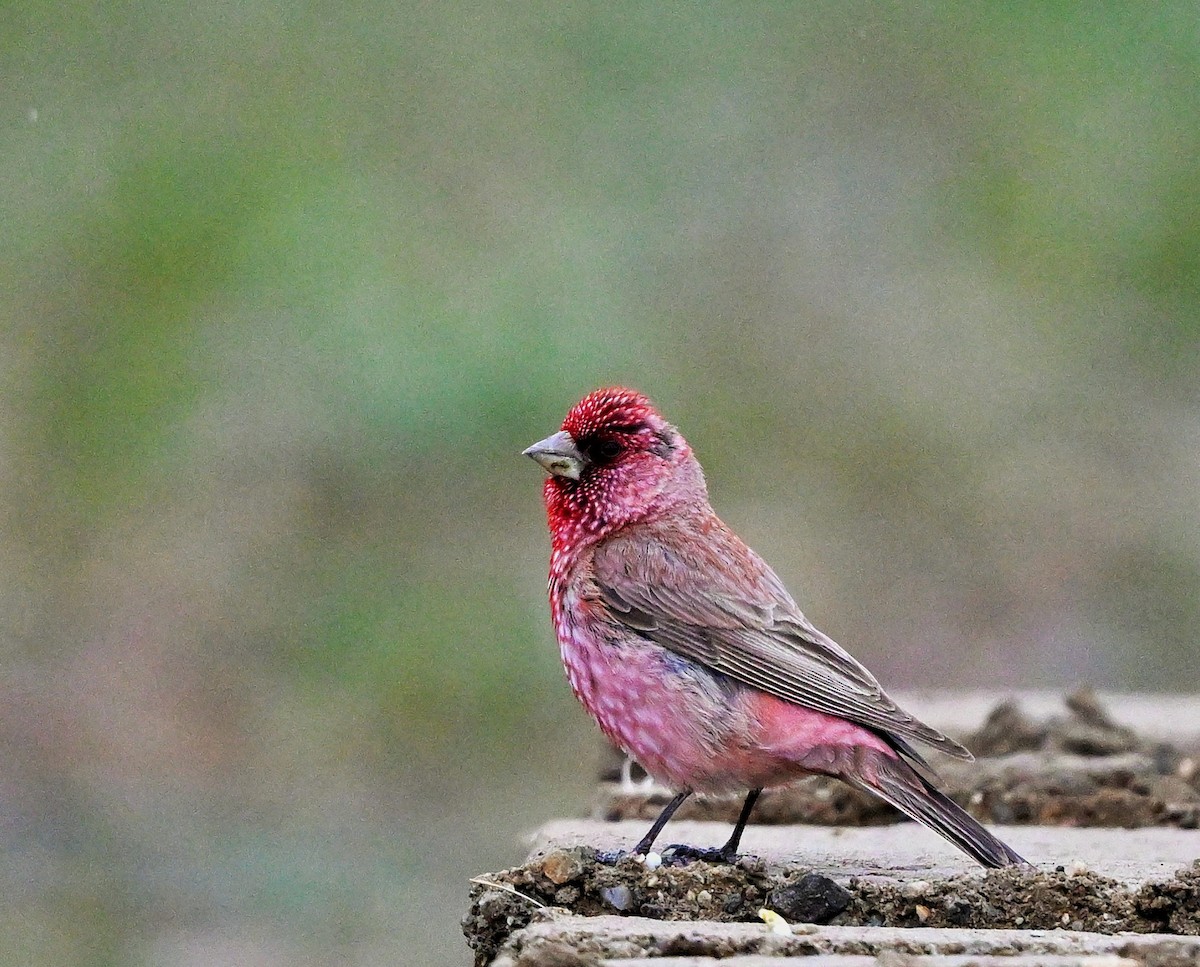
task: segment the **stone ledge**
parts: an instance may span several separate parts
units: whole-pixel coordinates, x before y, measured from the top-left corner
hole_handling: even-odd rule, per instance
[[[816,777],[763,802],[755,817],[777,825],[751,825],[742,840],[743,857],[733,866],[698,863],[654,869],[627,857],[615,865],[597,863],[595,850],[629,849],[662,803],[661,792],[609,782],[601,787],[602,814],[629,821],[567,820],[551,822],[531,836],[532,854],[523,866],[476,878],[464,927],[478,964],[511,967],[701,967],[763,967],[786,955],[805,955],[808,967],[964,967],[968,963],[991,967],[1133,967],[1200,967],[1200,831],[1194,829],[1200,816],[1200,701],[1195,697],[1084,693],[921,693],[902,696],[904,705],[952,735],[970,739],[982,758],[946,775],[948,790],[981,817],[1030,825],[989,825],[1036,865],[986,872],[930,831],[916,825],[799,825],[796,821],[894,823],[895,817],[843,798],[845,786]],[[663,832],[660,842],[719,847],[729,834],[729,822],[686,821],[682,813]],[[687,806],[705,818],[723,818],[738,805],[715,800]],[[791,922],[777,932],[758,919],[764,907]]]
[[[840,881],[852,876],[904,882],[920,877],[984,876],[986,871],[933,832],[911,821],[888,826],[860,827],[784,826],[747,826],[741,846],[744,855],[760,857],[768,866],[814,869]],[[989,828],[1044,872],[1080,863],[1093,873],[1133,885],[1165,879],[1200,857],[1200,830],[1153,828],[1129,830],[1015,826]],[[641,821],[612,822],[581,820],[553,820],[532,835],[530,859],[554,849],[588,846],[600,850],[630,849],[646,831]],[[662,833],[662,844],[678,842],[696,846],[721,846],[729,834],[728,824],[673,820]]]
[[[811,932],[804,926],[782,939],[757,920],[759,910],[769,908],[796,922],[804,917],[841,928],[874,929],[885,927],[900,932],[871,935],[919,945],[941,935],[930,930],[965,928],[987,936],[967,952],[991,953],[999,937],[1011,934],[1034,946],[1033,953],[1078,952],[1043,949],[1043,937],[1076,933],[1109,939],[1092,941],[1099,952],[1114,953],[1121,933],[1200,935],[1200,862],[1200,831],[1163,828],[1132,830],[1011,827],[998,832],[1037,864],[1033,867],[986,871],[918,825],[849,828],[761,826],[747,828],[743,858],[733,866],[700,863],[652,869],[627,857],[615,866],[597,863],[594,849],[628,848],[643,832],[642,824],[583,820],[551,822],[535,836],[533,855],[524,866],[479,879],[464,926],[481,965],[523,946],[524,930],[540,916],[573,925],[559,940],[568,945],[584,923],[593,923],[614,945],[597,954],[601,960],[651,956],[778,956]],[[666,840],[718,846],[729,830],[721,823],[671,823]],[[646,924],[699,939],[695,948],[645,946]],[[787,905],[811,875],[821,895],[835,894],[836,903]],[[752,947],[727,948],[718,941],[727,936],[758,937]],[[805,948],[808,953],[875,954],[841,948],[822,951]],[[900,946],[903,953],[954,953]],[[596,947],[590,940],[580,955]]]
[[[963,967],[967,964],[1060,967],[1119,967],[1126,964],[1183,964],[1200,962],[1200,938],[1142,934],[1116,936],[1066,930],[1044,931],[815,926],[795,930],[791,935],[779,935],[760,923],[675,923],[630,917],[561,915],[544,918],[514,935],[493,961],[493,967],[586,967],[609,964],[624,967],[692,967],[719,963],[724,967],[765,967],[787,957],[804,957],[805,967],[866,967],[872,965]]]

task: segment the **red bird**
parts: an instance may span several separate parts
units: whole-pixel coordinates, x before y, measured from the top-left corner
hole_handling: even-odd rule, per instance
[[[719,519],[710,506],[703,472],[689,445],[643,395],[624,388],[595,390],[571,409],[558,432],[523,451],[550,473],[543,490],[552,542],[548,599],[571,689],[606,734],[661,783],[679,791],[633,851],[645,855],[669,818],[692,792],[750,791],[729,841],[720,850],[672,847],[673,857],[733,861],[749,815],[761,791],[813,773],[833,776],[879,797],[941,835],[987,867],[1026,862],[931,784],[929,767],[909,743],[916,740],[958,758],[971,759],[967,749],[900,709],[862,665],[807,620],[772,569]]]

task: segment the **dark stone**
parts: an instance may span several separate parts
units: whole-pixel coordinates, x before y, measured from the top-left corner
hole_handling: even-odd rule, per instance
[[[945,917],[952,926],[969,926],[972,919],[972,908],[970,903],[963,898],[956,895],[951,895],[944,900]]]
[[[853,894],[828,877],[809,872],[796,882],[782,884],[771,891],[767,900],[767,906],[791,922],[802,923],[827,923],[850,904]]]

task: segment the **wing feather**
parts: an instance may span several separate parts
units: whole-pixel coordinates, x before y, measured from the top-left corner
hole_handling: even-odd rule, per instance
[[[645,524],[619,532],[597,546],[593,560],[596,585],[618,621],[643,637],[750,686],[805,707],[845,718],[900,738],[918,740],[954,757],[972,758],[965,748],[903,710],[887,695],[872,674],[838,644],[813,626],[798,608],[774,572],[720,521],[709,517],[700,533],[688,534],[689,522]],[[685,560],[684,549],[693,549],[693,560]]]

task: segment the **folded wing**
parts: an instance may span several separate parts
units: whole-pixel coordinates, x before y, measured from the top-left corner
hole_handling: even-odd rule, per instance
[[[959,758],[971,759],[967,749],[899,708],[871,674],[844,649],[809,623],[770,567],[714,516],[701,521],[660,521],[625,529],[598,545],[594,555],[594,574],[598,589],[618,621],[645,638],[752,687],[800,705],[860,723],[897,739],[912,739]],[[920,761],[902,740],[896,748]]]

